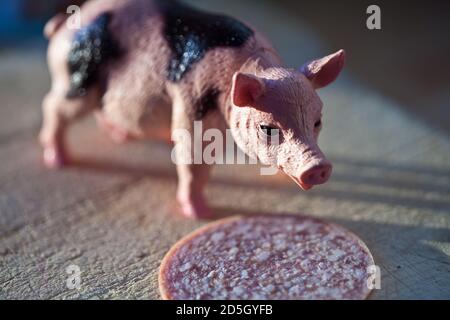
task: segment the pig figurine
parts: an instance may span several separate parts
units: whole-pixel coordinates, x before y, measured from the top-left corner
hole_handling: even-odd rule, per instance
[[[107,130],[115,141],[122,142],[132,139],[159,138],[170,142],[173,130],[182,129],[192,132],[194,121],[202,121],[203,130],[214,128],[224,131],[229,127],[237,144],[247,155],[257,158],[264,164],[276,166],[294,180],[302,189],[307,190],[328,180],[333,167],[316,144],[322,125],[322,103],[315,90],[329,84],[336,79],[344,64],[344,50],[305,64],[300,70],[286,68],[272,45],[259,33],[251,27],[231,17],[203,12],[175,1],[127,0],[90,0],[81,7],[81,28],[72,28],[66,21],[69,17],[60,13],[48,22],[44,32],[49,39],[48,62],[53,85],[43,102],[43,126],[40,133],[44,163],[50,168],[59,168],[67,162],[64,144],[64,136],[69,124],[91,112],[96,114],[99,124]],[[211,166],[206,164],[177,164],[178,179],[177,199],[184,216],[200,218],[208,217],[210,212],[203,194]],[[279,144],[272,146],[267,136],[278,135]],[[175,146],[187,142],[174,140]]]

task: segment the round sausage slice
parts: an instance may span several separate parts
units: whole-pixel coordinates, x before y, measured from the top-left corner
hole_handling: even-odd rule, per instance
[[[369,278],[368,267],[375,264],[367,246],[355,235],[339,226],[316,219],[301,216],[279,215],[264,216],[240,217],[224,219],[205,226],[185,237],[173,246],[162,261],[159,274],[159,283],[161,294],[164,299],[365,299],[371,291],[367,283]]]

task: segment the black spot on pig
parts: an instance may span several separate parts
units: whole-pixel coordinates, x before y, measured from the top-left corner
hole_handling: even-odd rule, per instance
[[[217,110],[218,106],[218,98],[220,94],[220,91],[214,88],[207,90],[198,100],[194,106],[194,113],[195,111],[194,117],[196,121],[202,120],[206,115],[215,110]]]
[[[241,47],[254,33],[251,29],[236,19],[223,15],[206,13],[176,2],[161,2],[159,4],[161,12],[165,20],[164,31],[164,36],[172,51],[172,55],[169,62],[168,73],[168,79],[173,82],[177,82],[181,80],[186,73],[191,69],[193,65],[201,60],[208,50],[218,47]]]
[[[118,57],[119,53],[118,47],[115,43],[108,29],[112,17],[112,13],[104,13],[99,16],[90,24],[76,32],[69,53],[68,60],[68,64],[70,76],[70,89],[67,95],[67,99],[75,98],[84,96],[90,86],[99,81],[99,75],[101,67],[111,58]]]

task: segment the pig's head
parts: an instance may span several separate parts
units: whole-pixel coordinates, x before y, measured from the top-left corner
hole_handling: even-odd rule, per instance
[[[316,185],[325,183],[330,177],[332,166],[319,148],[317,142],[322,125],[322,103],[316,91],[334,81],[342,69],[345,57],[345,51],[341,50],[333,54],[306,64],[298,71],[279,67],[263,69],[245,70],[238,72],[234,75],[231,93],[232,109],[230,120],[230,126],[234,138],[241,149],[250,156],[257,158],[264,164],[275,166],[283,171],[306,191]]]

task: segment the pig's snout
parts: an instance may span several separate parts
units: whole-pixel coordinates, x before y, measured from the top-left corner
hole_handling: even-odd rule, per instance
[[[311,188],[315,185],[323,184],[328,181],[332,171],[332,166],[330,162],[326,161],[322,161],[321,163],[313,165],[302,172],[299,178],[299,182],[303,189],[307,190]]]

